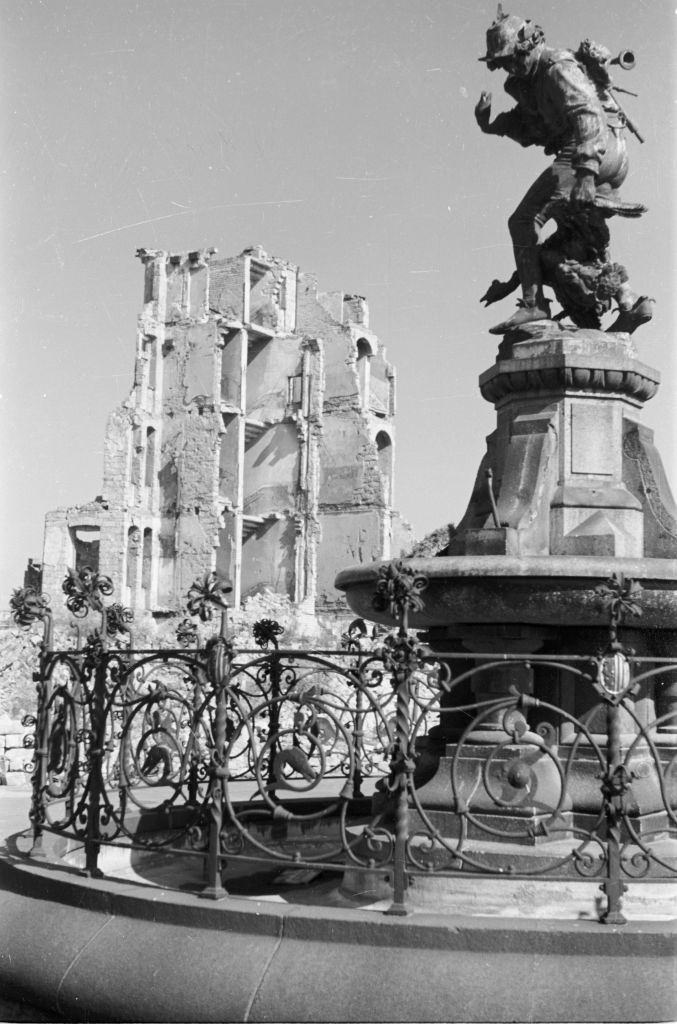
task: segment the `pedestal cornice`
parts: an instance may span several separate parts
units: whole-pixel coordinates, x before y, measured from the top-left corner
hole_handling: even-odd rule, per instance
[[[479,381],[481,394],[488,401],[497,404],[510,397],[527,393],[542,394],[555,394],[588,392],[600,396],[611,395],[626,398],[639,406],[656,394],[660,381],[660,373],[637,359],[636,346],[628,335],[609,335],[599,331],[560,327],[550,322],[544,325],[539,323],[506,336],[500,346],[496,363],[481,375]]]

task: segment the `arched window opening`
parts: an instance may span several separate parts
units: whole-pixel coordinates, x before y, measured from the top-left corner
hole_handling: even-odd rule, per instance
[[[358,383],[360,395],[360,404],[362,409],[367,410],[369,406],[370,363],[370,359],[372,352],[371,347],[365,339],[359,339],[357,342],[357,363]]]
[[[152,487],[154,481],[155,463],[155,452],[156,432],[154,428],[148,427],[146,433],[145,468],[144,482],[146,487]]]
[[[142,589],[147,592],[150,591],[152,576],[152,541],[153,543],[152,530],[149,528],[145,528],[143,535],[142,579]]]
[[[148,389],[154,392],[156,388],[157,372],[157,339],[153,337],[149,340],[147,349],[149,358],[148,361]]]
[[[384,480],[384,496],[386,504],[391,504],[392,500],[393,447],[391,437],[384,431],[380,431],[376,436],[376,444],[378,456],[378,464]]]
[[[99,568],[100,531],[98,527],[80,526],[71,529],[71,536],[73,544],[75,568],[76,573],[88,567],[96,572]]]
[[[126,563],[126,585],[133,592],[136,586],[138,560],[141,541],[141,534],[138,527],[133,526],[128,529],[127,540]]]

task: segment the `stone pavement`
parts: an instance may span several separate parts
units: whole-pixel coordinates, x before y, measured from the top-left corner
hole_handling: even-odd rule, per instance
[[[30,787],[25,784],[20,786],[0,786],[0,857],[7,853],[6,838],[30,826],[28,815],[30,806]],[[51,1015],[27,1003],[10,1000],[0,993],[0,1024],[23,1024],[23,1022],[49,1022],[60,1021],[62,1018]]]
[[[25,784],[20,786],[0,786],[0,851],[3,847],[5,838],[30,827],[29,814],[31,794],[30,786]]]

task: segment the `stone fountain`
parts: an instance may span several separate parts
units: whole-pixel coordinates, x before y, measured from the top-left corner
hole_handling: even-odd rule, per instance
[[[514,329],[503,338],[495,364],[480,377],[480,393],[497,407],[497,428],[490,436],[467,510],[446,551],[438,557],[404,560],[404,566],[428,579],[423,609],[409,618],[433,651],[467,655],[467,661],[455,661],[453,672],[469,671],[487,655],[587,655],[610,647],[607,580],[633,581],[642,615],[625,623],[622,640],[637,657],[661,659],[674,654],[677,637],[677,525],[674,505],[651,431],[639,423],[640,408],[657,390],[659,373],[639,361],[632,337],[542,323]],[[473,677],[470,694],[460,689],[447,702],[447,713],[419,746],[421,783],[418,797],[439,823],[454,829],[449,775],[456,755],[471,782],[476,765],[491,747],[508,739],[501,707],[464,741],[461,755],[456,748],[465,724],[452,714],[454,702],[498,700],[516,688],[534,701],[527,716],[529,728],[543,732],[549,724],[536,705],[539,700],[554,703],[581,719],[597,697],[545,664],[518,662],[508,672],[503,664]],[[573,736],[565,722],[556,726],[549,754],[539,757],[540,806],[520,801],[517,813],[486,798],[485,817],[510,837],[515,816],[543,822],[544,791],[558,784],[550,753],[568,758]],[[674,750],[674,726],[669,725],[677,692],[674,678],[665,677],[636,696],[635,711],[642,723],[660,721],[655,738],[667,761]],[[570,771],[570,795],[565,818],[579,826],[599,812],[600,796],[594,760],[582,746]],[[336,580],[357,615],[388,624],[389,615],[374,611],[372,600],[380,566],[376,563],[344,570]],[[636,829],[653,829],[662,805],[657,779],[638,743],[632,760],[646,776],[636,791]],[[505,748],[501,756],[511,764],[527,753],[530,736]],[[636,730],[628,719],[623,724],[626,745],[632,743]],[[521,855],[533,858],[541,838]],[[523,783],[520,777],[510,780],[516,795]]]
[[[405,559],[402,570],[427,579],[423,605],[408,621],[441,659],[453,655],[452,674],[468,673],[468,681],[442,702],[441,722],[417,743],[419,803],[445,835],[454,835],[458,793],[477,791],[477,764],[498,744],[505,788],[501,799],[487,791],[479,815],[492,834],[514,847],[517,821],[531,821],[516,863],[532,863],[538,846],[550,842],[544,808],[557,806],[557,818],[575,829],[592,821],[600,810],[599,774],[588,744],[575,741],[570,720],[552,721],[538,703],[553,703],[581,721],[598,697],[543,661],[503,664],[472,674],[488,657],[617,655],[616,672],[627,671],[627,655],[659,660],[674,654],[677,644],[677,511],[651,431],[639,421],[642,407],[658,390],[660,374],[641,359],[633,333],[652,316],[652,301],[630,291],[625,268],[610,260],[608,221],[611,216],[640,216],[645,207],[621,201],[617,190],[628,169],[621,127],[634,129],[616,103],[608,51],[586,40],[576,53],[548,49],[540,26],[501,12],[487,34],[489,68],[509,71],[505,89],[519,100],[516,108],[490,122],[490,94],[484,92],[475,112],[482,131],[543,144],[560,155],[531,188],[509,222],[517,268],[509,282],[494,281],[483,299],[489,305],[521,284],[523,296],[516,314],[490,330],[501,338],[494,364],[479,377],[480,394],[496,408],[496,429],[490,434],[465,515],[438,558]],[[645,682],[633,696],[632,714],[620,713],[621,749],[631,752],[624,769],[635,779],[631,811],[635,835],[654,834],[664,820],[660,778],[638,733],[649,723],[657,757],[667,766],[674,752],[675,675],[663,672]],[[393,616],[374,609],[373,593],[381,566],[374,564],[345,569],[336,580],[354,613],[390,625]],[[498,700],[521,693],[524,713],[518,731],[499,705],[468,733],[455,705]],[[554,95],[571,116],[571,144],[559,153],[550,101]],[[555,797],[563,763],[569,772],[568,797],[558,805]],[[563,310],[552,320],[544,287],[550,287]],[[552,217],[558,229],[541,245],[538,229]],[[605,332],[600,328],[614,298],[619,316]],[[586,132],[575,127],[582,108],[591,128]],[[627,613],[621,644],[617,629],[624,609]],[[494,842],[495,864],[504,861]]]

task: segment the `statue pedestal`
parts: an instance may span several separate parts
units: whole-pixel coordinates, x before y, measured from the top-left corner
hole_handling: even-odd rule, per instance
[[[660,374],[637,359],[636,345],[628,335],[607,334],[594,330],[560,327],[550,322],[538,322],[512,332],[503,339],[496,363],[480,377],[480,393],[497,408],[497,428],[487,439],[487,452],[479,470],[469,505],[450,547],[449,554],[550,555],[666,558],[677,556],[677,514],[651,431],[639,425],[640,408],[657,392]],[[496,515],[492,511],[486,470],[492,472]]]

